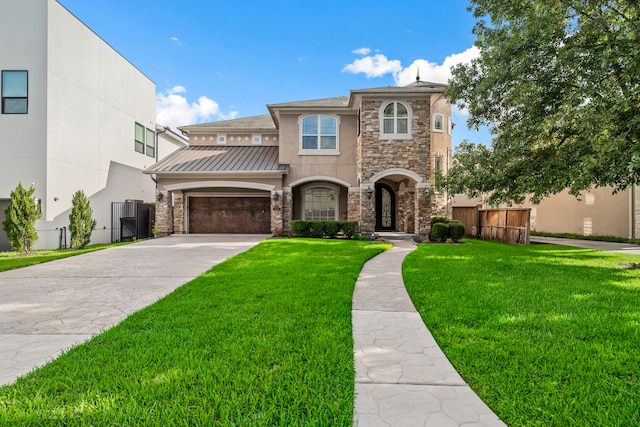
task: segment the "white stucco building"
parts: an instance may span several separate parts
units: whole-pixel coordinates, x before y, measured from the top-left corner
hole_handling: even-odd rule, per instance
[[[37,249],[58,247],[59,228],[67,225],[73,193],[81,189],[90,198],[97,226],[92,236],[92,243],[110,242],[111,203],[128,199],[154,201],[156,184],[142,170],[156,162],[159,150],[165,155],[176,148],[163,137],[169,148],[158,147],[156,132],[155,84],[139,70],[55,0],[1,0],[0,5],[0,58],[2,109],[0,116],[0,135],[2,139],[0,153],[0,219],[4,219],[4,208],[8,203],[11,191],[21,182],[27,188],[32,184],[36,187],[35,197],[41,202],[42,218],[36,225],[39,235]],[[5,232],[0,227],[0,250],[8,250]]]

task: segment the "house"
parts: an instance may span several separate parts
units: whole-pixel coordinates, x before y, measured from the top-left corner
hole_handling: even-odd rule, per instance
[[[568,233],[589,236],[611,236],[623,238],[640,238],[640,189],[637,185],[615,193],[613,187],[594,187],[586,191],[581,192],[577,197],[569,194],[567,190],[543,199],[539,204],[534,204],[528,201],[516,207],[531,208],[530,227],[532,231],[554,233]],[[462,195],[456,195],[452,200],[452,208],[475,206],[487,207],[481,198],[470,199]]]
[[[55,0],[1,0],[0,5],[0,86],[1,98],[0,129],[3,141],[0,153],[0,220],[4,220],[4,209],[9,203],[10,193],[20,182],[27,188],[33,184],[43,217],[35,224],[39,235],[36,249],[57,248],[68,221],[73,193],[81,189],[90,199],[97,225],[92,235],[92,243],[111,242],[111,202],[131,200],[155,201],[155,183],[141,172],[156,162],[159,150],[167,155],[176,142],[165,136],[158,142],[156,135],[156,113],[155,84],[133,65]],[[0,227],[0,250],[9,250],[9,245],[4,231]]]
[[[451,215],[447,196],[434,191],[435,170],[446,173],[451,157],[451,105],[443,93],[445,85],[425,82],[418,80],[407,86],[351,90],[348,96],[267,105],[268,114],[216,122],[190,125],[179,128],[189,139],[189,146],[178,150],[146,170],[157,182],[156,227],[161,234],[180,233],[272,233],[276,235],[290,231],[292,220],[357,221],[361,232],[390,231],[425,235],[429,232],[431,215]]]

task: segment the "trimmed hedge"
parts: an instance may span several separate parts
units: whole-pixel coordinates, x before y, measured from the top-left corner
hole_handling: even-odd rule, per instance
[[[465,228],[463,223],[457,220],[450,220],[442,216],[433,216],[431,219],[431,231],[429,235],[429,240],[436,242],[445,242],[449,237],[452,241],[457,242],[464,236]]]
[[[449,233],[449,224],[442,222],[437,222],[432,225],[431,234],[431,240],[437,242],[444,242],[447,240]]]
[[[308,221],[296,220],[291,222],[292,235],[295,237],[304,237],[321,238],[325,237],[334,238],[341,232],[348,238],[350,238],[354,235],[358,228],[358,222],[354,221]]]

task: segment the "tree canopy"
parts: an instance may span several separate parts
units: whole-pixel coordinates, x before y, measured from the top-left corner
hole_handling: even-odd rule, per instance
[[[528,194],[535,201],[568,188],[573,195],[593,186],[612,186],[618,191],[640,181],[640,6],[637,0],[471,0],[470,10],[477,19],[474,29],[481,55],[470,63],[455,66],[446,94],[469,112],[468,127],[488,126],[493,136],[491,147],[465,142],[456,147],[456,156],[460,166],[452,168],[442,182],[450,192],[477,195],[486,191],[493,202],[522,202]]]

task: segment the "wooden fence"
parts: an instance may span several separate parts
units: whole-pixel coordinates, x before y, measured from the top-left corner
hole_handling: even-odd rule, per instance
[[[462,222],[465,226],[465,236],[470,237],[478,237],[484,240],[494,240],[514,244],[528,245],[530,242],[530,208],[482,209],[475,207],[453,207],[453,218]]]

